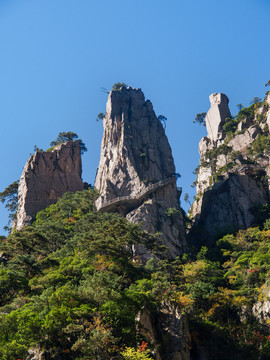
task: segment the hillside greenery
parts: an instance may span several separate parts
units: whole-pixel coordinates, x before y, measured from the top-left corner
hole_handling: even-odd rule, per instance
[[[216,247],[209,249],[202,247],[173,260],[165,260],[158,235],[151,235],[141,230],[140,226],[128,222],[116,214],[96,212],[94,206],[97,194],[93,188],[73,194],[67,192],[57,203],[38,213],[35,223],[11,234],[7,238],[1,237],[0,280],[0,358],[4,360],[26,359],[27,349],[43,349],[51,359],[80,360],[97,359],[108,360],[116,356],[120,359],[146,360],[153,358],[154,343],[139,331],[136,316],[141,309],[147,310],[151,314],[157,313],[164,302],[169,302],[180,309],[189,319],[193,350],[202,345],[209,350],[209,359],[270,359],[270,335],[268,321],[260,323],[252,313],[252,307],[258,300],[262,301],[269,281],[270,249],[270,230],[269,219],[262,228],[257,227],[226,236],[218,241]],[[133,244],[140,244],[156,255],[144,266],[132,252]]]

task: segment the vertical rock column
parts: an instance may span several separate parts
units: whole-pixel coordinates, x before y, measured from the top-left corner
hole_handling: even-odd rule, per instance
[[[197,244],[206,244],[211,247],[214,241],[225,234],[241,229],[245,229],[255,224],[256,220],[255,212],[257,207],[269,202],[269,195],[267,187],[264,182],[259,180],[263,173],[267,171],[268,161],[265,155],[261,161],[262,165],[253,161],[251,163],[246,161],[248,157],[248,148],[261,132],[259,125],[254,125],[252,119],[246,121],[246,130],[240,134],[231,134],[231,138],[226,138],[226,134],[222,128],[230,114],[228,104],[229,100],[225,94],[211,94],[210,99],[211,107],[206,116],[207,137],[202,138],[199,145],[199,151],[201,158],[197,181],[197,197],[192,206],[192,215],[194,223],[189,235],[191,242]],[[231,154],[238,153],[237,157],[232,161]],[[221,168],[222,172],[217,173]],[[226,156],[226,147],[228,151]],[[216,155],[212,156],[215,151]]]
[[[125,204],[120,202],[112,211],[118,211],[126,216],[129,221],[136,223],[142,222],[145,230],[151,233],[161,232],[164,245],[168,246],[168,256],[174,257],[182,253],[186,246],[184,222],[180,208],[176,185],[175,168],[170,146],[162,125],[155,115],[151,102],[145,99],[141,90],[123,87],[118,91],[110,92],[107,104],[105,117],[103,121],[104,131],[101,148],[100,160],[95,182],[95,186],[101,195],[97,202],[98,209],[102,210],[108,202],[124,196],[128,199]],[[167,184],[159,187],[154,191],[147,193],[149,188],[162,181]],[[146,193],[145,197],[140,196]]]
[[[37,212],[56,202],[66,191],[75,192],[83,189],[83,182],[81,178],[81,154],[79,141],[70,141],[55,147],[53,151],[49,152],[38,151],[30,157],[25,166],[21,176],[18,191],[18,208],[15,227],[19,231],[23,226],[28,225],[35,219]]]

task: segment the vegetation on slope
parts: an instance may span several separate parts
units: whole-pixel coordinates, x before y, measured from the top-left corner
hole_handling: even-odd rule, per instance
[[[131,244],[140,243],[153,250],[156,242],[153,236],[141,231],[139,226],[129,223],[125,219],[113,214],[103,214],[93,211],[93,203],[96,193],[91,189],[74,194],[68,193],[56,204],[39,213],[35,224],[13,233],[2,243],[1,285],[0,346],[0,358],[10,360],[25,357],[27,349],[38,346],[48,351],[51,357],[57,359],[61,356],[67,359],[110,359],[112,354],[121,352],[124,344],[135,346],[139,340],[136,335],[135,316],[145,304],[150,308],[155,302],[154,296],[148,290],[148,276],[142,266],[132,261]]]
[[[0,358],[4,360],[26,359],[28,349],[43,349],[50,359],[80,360],[93,359],[111,359],[115,356],[124,359],[150,359],[154,345],[149,337],[144,337],[140,332],[135,319],[140,310],[145,309],[152,313],[156,313],[164,301],[170,302],[181,309],[188,317],[191,329],[193,353],[201,344],[207,348],[209,359],[252,359],[257,358],[268,359],[270,354],[270,344],[269,325],[267,321],[260,323],[252,313],[252,307],[263,295],[263,287],[269,279],[270,249],[268,222],[264,229],[255,228],[224,237],[215,249],[201,248],[199,252],[169,261],[162,259],[162,247],[158,245],[158,238],[140,230],[140,226],[128,222],[117,214],[95,212],[93,204],[97,192],[90,189],[75,194],[67,193],[57,203],[38,213],[35,223],[2,239],[0,273]],[[147,249],[157,253],[160,259],[153,258],[144,266],[132,255],[131,244],[143,244]]]

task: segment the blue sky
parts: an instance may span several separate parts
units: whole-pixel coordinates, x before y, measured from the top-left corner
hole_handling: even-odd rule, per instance
[[[189,186],[194,180],[193,169],[199,164],[198,143],[201,137],[206,135],[206,130],[192,123],[196,114],[208,110],[209,106],[208,96],[214,92],[224,92],[229,96],[232,114],[236,112],[236,103],[247,105],[254,96],[263,97],[266,89],[264,85],[270,78],[270,54],[269,37],[270,0],[194,0],[190,1],[176,0],[163,1],[159,0],[95,0],[0,0],[0,119],[1,131],[0,154],[0,191],[19,177],[34,145],[46,149],[51,141],[55,139],[60,131],[75,131],[88,146],[88,153],[83,154],[83,179],[93,184],[99,157],[103,123],[95,121],[97,113],[105,111],[106,94],[100,91],[101,86],[110,89],[114,83],[120,81],[143,90],[147,99],[151,100],[157,115],[162,114],[168,118],[166,132],[171,145],[177,170],[182,176],[178,184],[192,196],[195,191]],[[0,212],[0,229],[7,223],[7,214],[1,203]]]

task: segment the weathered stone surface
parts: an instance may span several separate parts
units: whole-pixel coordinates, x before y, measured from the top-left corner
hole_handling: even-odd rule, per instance
[[[216,141],[222,138],[222,127],[225,123],[225,119],[231,116],[231,114],[228,106],[229,100],[225,94],[221,93],[214,93],[209,96],[211,107],[208,112],[205,120],[208,134],[207,137],[211,140]]]
[[[30,348],[27,355],[26,360],[47,360],[49,357],[46,356],[45,352],[40,349],[39,347],[34,347],[36,348]]]
[[[25,165],[20,181],[18,191],[18,206],[17,217],[15,227],[19,230],[24,226],[30,224],[36,216],[37,212],[56,202],[64,193],[68,191],[73,192],[83,190],[83,182],[81,178],[81,159],[80,144],[76,141],[71,141],[57,146],[50,152],[39,151],[32,155]]]
[[[211,242],[221,236],[239,229],[245,229],[253,225],[256,220],[253,210],[259,205],[267,203],[269,200],[268,192],[260,182],[256,182],[250,175],[228,174],[223,181],[220,181],[213,185],[209,190],[204,192],[201,202],[200,211],[197,215],[196,224],[191,232],[193,238],[199,237],[202,242],[211,245]]]
[[[254,315],[260,323],[268,320],[270,319],[270,285],[269,280],[263,287],[261,297],[262,295],[263,299],[254,304],[252,311]]]
[[[154,344],[156,349],[155,356],[156,360],[190,360],[191,338],[187,321],[187,319],[178,308],[168,302],[162,304],[160,311],[154,314],[151,314],[144,310],[139,313],[136,320],[139,322],[139,331],[149,342]]]
[[[194,223],[190,235],[193,242],[200,241],[211,241],[223,233],[249,227],[256,223],[256,218],[251,209],[269,202],[269,184],[267,179],[270,175],[270,153],[267,149],[262,153],[258,153],[253,156],[250,150],[254,141],[261,135],[266,136],[267,132],[266,128],[267,119],[266,115],[268,110],[263,102],[259,107],[255,108],[254,118],[245,119],[238,124],[238,130],[246,132],[227,135],[217,128],[217,124],[222,125],[221,114],[210,110],[217,105],[212,105],[209,111],[211,115],[207,117],[208,131],[208,136],[203,138],[198,145],[201,158],[197,181],[197,197],[192,206],[191,213]],[[226,107],[228,103],[225,97],[224,103]],[[210,131],[215,128],[215,135]],[[265,101],[270,101],[269,95]],[[259,148],[257,143],[257,152]]]
[[[253,125],[246,130],[244,134],[240,134],[235,136],[228,144],[230,146],[232,146],[234,151],[242,151],[246,149],[255,139],[257,135],[261,132],[260,129],[261,128],[257,125]]]
[[[112,91],[109,95],[106,110],[106,115],[103,121],[104,131],[101,148],[100,160],[95,182],[95,186],[101,195],[97,202],[97,208],[101,210],[111,201],[117,198],[127,197],[127,202],[120,201],[109,211],[118,211],[126,216],[128,220],[137,223],[142,221],[144,230],[152,233],[161,232],[163,236],[163,242],[169,247],[168,256],[178,256],[186,247],[184,223],[180,208],[176,185],[175,168],[170,146],[162,125],[155,115],[151,102],[145,99],[141,89],[123,88],[119,91]],[[152,185],[167,180],[166,184],[159,187],[145,197],[140,197]],[[175,209],[175,216],[166,215],[169,208]],[[137,204],[132,200],[137,198]]]
[[[156,319],[156,324],[157,338],[161,344],[159,352],[159,358],[157,355],[157,360],[189,360],[190,356],[191,340],[187,321],[186,317],[182,315],[180,310],[170,304],[164,304],[160,311]]]
[[[269,130],[270,133],[270,93],[269,93],[266,98],[266,103],[267,103],[269,108],[266,114],[267,121],[266,122],[268,126]]]
[[[213,146],[213,141],[209,140],[211,139],[207,137],[204,137],[200,140],[199,145],[199,152],[200,156],[203,156],[206,152],[207,150],[212,149],[214,145]]]

